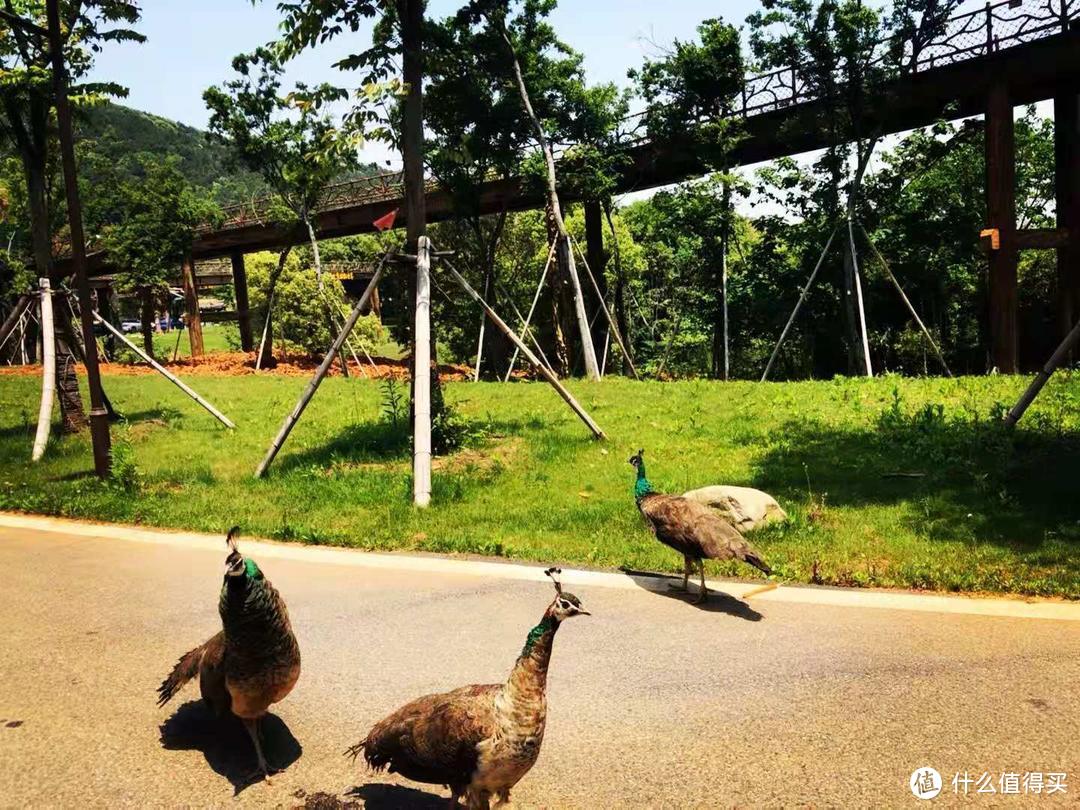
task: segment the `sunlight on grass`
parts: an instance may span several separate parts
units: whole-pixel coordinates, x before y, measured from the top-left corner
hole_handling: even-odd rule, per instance
[[[1017,378],[839,380],[796,383],[637,383],[619,379],[569,385],[611,438],[598,444],[546,385],[451,383],[446,398],[472,423],[475,435],[467,449],[435,465],[433,508],[420,513],[412,508],[409,451],[381,420],[381,390],[375,381],[328,379],[265,480],[255,481],[251,472],[307,380],[261,376],[191,378],[195,388],[239,425],[230,433],[159,377],[105,377],[106,389],[127,420],[113,429],[121,470],[108,485],[92,478],[88,436],[54,438],[42,465],[29,465],[39,381],[32,377],[0,376],[0,508],[218,532],[237,522],[247,534],[365,548],[475,553],[545,561],[677,571],[682,559],[652,539],[635,510],[628,455],[644,446],[652,482],[663,491],[677,492],[717,482],[754,486],[770,491],[791,515],[790,523],[761,530],[753,539],[784,581],[1080,596],[1080,512],[1074,478],[1080,447],[1080,374],[1056,376],[1013,435],[1002,429],[995,410],[1016,397],[1025,380]],[[752,575],[734,565],[709,564],[711,574]]]

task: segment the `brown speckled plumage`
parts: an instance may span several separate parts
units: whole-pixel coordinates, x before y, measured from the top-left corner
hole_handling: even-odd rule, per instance
[[[658,540],[683,555],[685,564],[683,587],[686,589],[692,562],[697,562],[700,567],[702,559],[730,560],[735,559],[748,563],[768,575],[773,572],[760,554],[733,525],[702,504],[683,497],[663,494],[652,491],[645,474],[642,450],[629,460],[637,470],[637,481],[635,487],[635,499],[640,512]],[[698,600],[706,598],[703,565],[701,571],[701,593]]]
[[[199,674],[201,695],[220,717],[229,710],[243,721],[255,746],[260,769],[265,775],[269,770],[262,753],[256,725],[272,704],[283,700],[293,688],[300,674],[300,653],[284,600],[254,562],[241,556],[235,545],[236,528],[228,534],[229,555],[226,560],[226,571],[219,599],[219,612],[224,628],[206,642],[185,654],[159,688],[158,706],[164,705],[190,680]]]
[[[575,596],[560,591],[537,626],[529,634],[526,644],[505,683],[467,686],[450,692],[423,696],[400,708],[372,727],[365,739],[345,752],[355,758],[362,752],[368,765],[375,770],[385,769],[415,781],[445,785],[452,791],[451,803],[464,796],[469,808],[487,808],[492,797],[499,802],[508,802],[510,791],[537,761],[546,726],[546,681],[554,637],[562,621],[572,615],[588,615]]]

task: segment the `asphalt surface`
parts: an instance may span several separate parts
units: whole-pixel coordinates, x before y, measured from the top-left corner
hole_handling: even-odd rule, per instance
[[[1080,801],[1080,622],[1011,618],[717,598],[704,609],[644,588],[573,587],[593,616],[571,620],[559,632],[550,673],[548,727],[539,761],[513,793],[517,807],[664,807],[792,805],[919,806],[907,784],[914,768],[931,765],[945,777],[945,788],[931,804],[1049,806]],[[287,600],[303,654],[303,672],[294,693],[276,707],[268,725],[268,755],[288,767],[269,783],[245,783],[255,759],[241,726],[211,721],[192,683],[163,709],[155,706],[155,689],[180,655],[219,629],[216,605],[225,552],[0,527],[0,803],[4,806],[173,806],[444,807],[448,791],[366,771],[341,754],[384,714],[417,695],[467,684],[502,681],[553,593],[548,584],[496,577],[355,567],[292,559],[266,559],[261,566]],[[950,781],[956,772],[1000,774],[1027,771],[1068,773],[1066,793],[1018,796],[955,794]]]

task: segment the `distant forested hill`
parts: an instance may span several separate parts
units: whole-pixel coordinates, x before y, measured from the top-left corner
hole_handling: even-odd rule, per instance
[[[182,158],[181,169],[193,184],[212,190],[220,205],[243,201],[266,192],[266,186],[257,175],[231,165],[226,145],[210,139],[206,132],[187,125],[114,103],[108,103],[83,110],[78,130],[83,149],[88,149],[112,163],[119,164],[140,151],[163,156],[178,155]],[[359,171],[360,176],[375,173],[380,170],[373,163]]]

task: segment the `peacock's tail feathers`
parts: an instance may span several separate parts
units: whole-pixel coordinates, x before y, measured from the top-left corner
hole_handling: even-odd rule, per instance
[[[199,674],[202,667],[207,664],[214,666],[220,664],[224,651],[224,635],[220,632],[204,643],[189,651],[180,658],[170,674],[158,688],[158,706],[163,706],[189,681]]]

